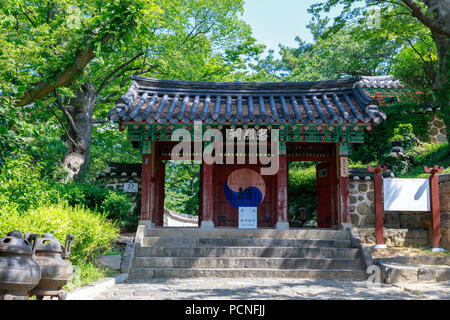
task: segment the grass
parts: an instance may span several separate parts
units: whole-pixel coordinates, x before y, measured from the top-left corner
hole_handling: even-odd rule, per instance
[[[72,282],[68,283],[63,289],[68,291],[88,285],[88,284],[105,278],[109,276],[108,270],[96,267],[96,266],[90,263],[79,265],[74,265],[74,270]]]

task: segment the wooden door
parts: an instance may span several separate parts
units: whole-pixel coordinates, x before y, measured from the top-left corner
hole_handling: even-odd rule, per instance
[[[318,228],[332,228],[332,214],[334,201],[332,201],[333,193],[332,180],[333,182],[333,171],[329,163],[320,163],[316,165],[316,172],[317,194],[317,220]]]
[[[214,222],[217,227],[238,227],[238,210],[237,205],[232,203],[225,194],[225,186],[231,174],[232,174],[238,170],[246,169],[255,171],[258,175],[260,172],[260,165],[214,165]],[[264,181],[265,193],[261,202],[257,207],[257,227],[273,227],[276,222],[276,203],[275,199],[276,193],[276,175],[271,176],[261,176],[262,180]]]

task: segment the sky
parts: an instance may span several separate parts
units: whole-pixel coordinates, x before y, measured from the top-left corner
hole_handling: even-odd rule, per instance
[[[295,37],[299,36],[305,41],[312,42],[312,35],[309,31],[306,26],[310,21],[312,17],[307,11],[311,4],[324,1],[312,0],[246,0],[244,11],[243,20],[247,22],[252,28],[253,32],[253,36],[257,39],[259,44],[265,44],[268,48],[275,50],[276,55],[278,52],[278,44],[280,43],[287,46],[296,47]]]

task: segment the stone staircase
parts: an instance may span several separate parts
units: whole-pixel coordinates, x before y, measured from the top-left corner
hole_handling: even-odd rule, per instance
[[[349,280],[360,280],[366,278],[362,256],[361,248],[352,248],[349,231],[295,229],[287,230],[266,229],[246,230],[219,228],[206,230],[197,228],[159,228],[154,229],[145,229],[141,238],[136,244],[130,274],[131,279],[162,278],[221,277],[225,278],[248,277],[274,277],[324,279]]]

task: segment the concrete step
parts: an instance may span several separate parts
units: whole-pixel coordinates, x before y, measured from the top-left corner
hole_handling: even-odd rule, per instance
[[[366,275],[364,271],[356,270],[326,270],[304,269],[217,269],[178,268],[177,268],[133,268],[130,273],[130,279],[137,279],[162,278],[194,278],[205,277],[228,278],[237,278],[241,277],[256,278],[265,278],[269,277],[286,278],[317,279],[350,280],[361,280],[366,279]]]
[[[306,248],[284,247],[197,247],[165,247],[161,246],[145,247],[136,246],[135,257],[250,257],[272,257],[295,258],[330,258],[353,259],[360,257],[359,249],[355,248]]]
[[[144,246],[155,246],[178,247],[244,247],[248,246],[255,247],[301,247],[305,248],[318,247],[326,247],[349,248],[351,247],[351,240],[315,240],[293,239],[277,239],[255,238],[195,238],[191,237],[187,238],[177,238],[155,237],[145,237],[143,242]]]
[[[207,268],[216,268],[223,269],[227,268],[242,269],[246,269],[250,268],[257,269],[303,269],[332,270],[342,269],[361,270],[362,266],[360,259],[330,259],[324,258],[320,259],[310,258],[204,258],[182,257],[136,257],[134,265],[137,268],[198,268],[202,269]]]
[[[291,229],[287,230],[271,229],[252,229],[220,228],[211,229],[189,228],[171,228],[166,227],[162,228],[146,229],[145,233],[145,237],[187,238],[191,237],[198,238],[258,238],[281,239],[296,239],[319,240],[350,240],[350,236],[347,230],[312,229]]]

